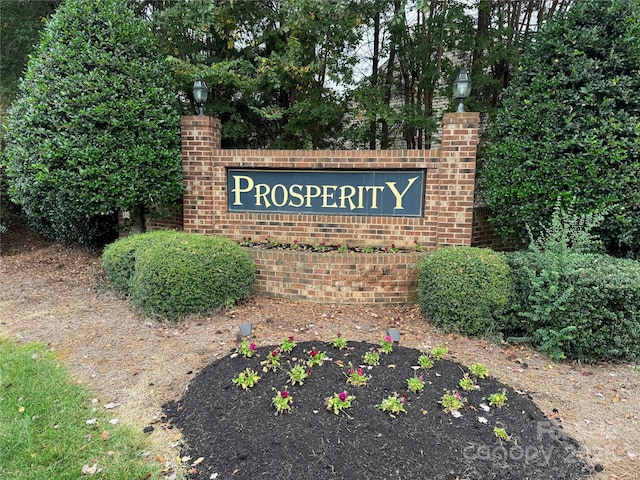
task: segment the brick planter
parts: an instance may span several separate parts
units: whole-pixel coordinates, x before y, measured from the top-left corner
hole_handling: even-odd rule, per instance
[[[426,253],[376,253],[370,254],[349,252],[345,253],[329,252],[323,253],[268,249],[245,248],[255,260],[256,268],[255,294],[321,303],[366,304],[406,304],[415,302],[417,298],[418,274],[415,263]]]

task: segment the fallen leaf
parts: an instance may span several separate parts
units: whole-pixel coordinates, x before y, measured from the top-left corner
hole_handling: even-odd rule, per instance
[[[82,468],[81,473],[84,475],[95,475],[100,472],[102,471],[102,469],[98,467],[97,463],[95,463],[91,466],[85,464]]]
[[[102,432],[101,437],[102,440],[105,441],[109,438],[110,434],[110,432],[106,430]]]
[[[193,462],[192,466],[195,466],[202,462],[204,459],[204,457],[199,457],[198,459]]]

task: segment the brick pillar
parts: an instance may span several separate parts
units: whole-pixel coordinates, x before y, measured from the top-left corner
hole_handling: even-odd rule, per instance
[[[448,113],[444,115],[443,122],[440,169],[438,173],[439,183],[439,206],[437,247],[458,245],[471,246],[472,234],[475,177],[476,171],[476,159],[478,140],[479,114],[475,112],[465,112],[463,113]]]
[[[212,235],[214,231],[213,171],[212,150],[221,148],[221,124],[219,119],[206,116],[182,116],[181,121],[181,136],[182,164],[185,188],[183,196],[183,228],[184,232]]]

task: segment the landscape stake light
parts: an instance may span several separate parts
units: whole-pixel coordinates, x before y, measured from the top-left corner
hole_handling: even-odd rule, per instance
[[[457,113],[464,112],[464,100],[470,95],[471,89],[471,81],[467,71],[468,70],[463,68],[458,75],[456,79],[453,84],[453,92],[454,98],[460,101],[459,102]]]
[[[389,328],[387,331],[388,336],[391,337],[392,341],[395,343],[399,343],[400,339],[400,332],[398,329],[394,328]]]
[[[244,337],[250,336],[252,332],[252,324],[250,323],[241,323],[239,327],[241,336]]]
[[[206,84],[203,80],[195,80],[193,87],[193,94],[194,100],[198,107],[199,115],[204,115],[204,104],[208,97],[209,90]]]

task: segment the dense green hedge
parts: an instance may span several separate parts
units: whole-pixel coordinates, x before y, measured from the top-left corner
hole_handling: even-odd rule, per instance
[[[566,357],[588,361],[619,359],[636,360],[640,358],[640,262],[595,254],[569,253],[561,256],[538,251],[510,252],[507,257],[513,273],[516,295],[515,309],[521,333],[530,336],[535,345],[555,359]]]
[[[419,278],[418,294],[421,311],[430,321],[447,331],[455,331],[469,335],[488,336],[507,329],[509,318],[506,314],[512,298],[512,284],[509,267],[503,254],[486,249],[467,247],[451,247],[437,250],[429,254],[418,264]]]
[[[176,320],[192,314],[203,314],[219,307],[232,305],[239,300],[249,296],[254,278],[255,265],[251,257],[232,241],[221,237],[213,237],[169,231],[160,231],[126,237],[107,247],[103,256],[103,266],[115,287],[129,294],[133,304],[141,308],[142,312],[147,315]]]

